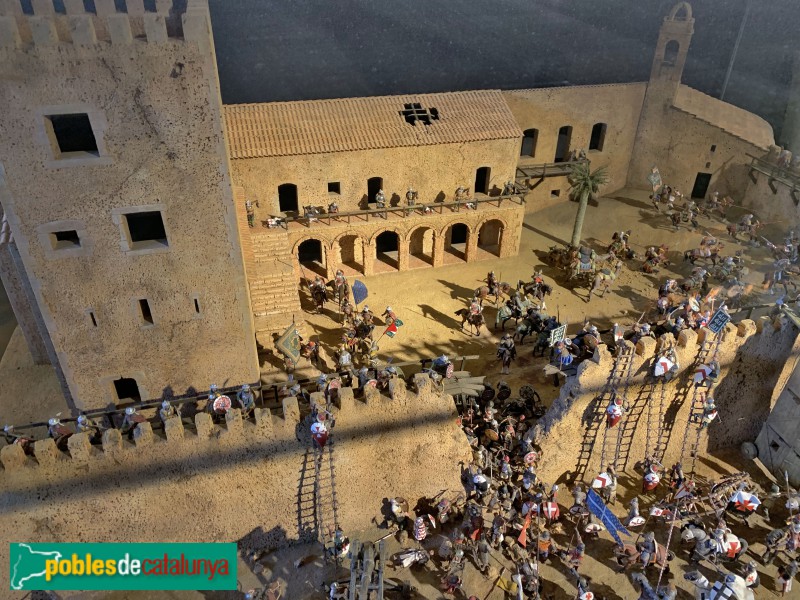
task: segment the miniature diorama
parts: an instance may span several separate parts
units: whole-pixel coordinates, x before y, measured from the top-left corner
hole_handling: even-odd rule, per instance
[[[163,578],[164,587],[122,587],[130,597],[305,599],[749,599],[796,595],[800,539],[800,289],[800,157],[800,56],[795,64],[779,146],[767,119],[682,83],[695,27],[706,27],[686,1],[649,17],[659,26],[649,79],[639,82],[223,104],[208,0],[0,0],[0,276],[17,324],[0,364],[5,445],[0,450],[0,559],[7,565],[3,597],[85,598],[91,587],[58,588],[60,554],[38,572],[23,569],[49,544],[235,543],[233,587],[182,587]]]

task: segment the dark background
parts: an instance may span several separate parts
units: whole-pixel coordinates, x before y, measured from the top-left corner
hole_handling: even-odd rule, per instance
[[[665,0],[210,0],[223,99],[224,103],[239,103],[497,88],[504,89],[643,81],[647,80],[661,22],[676,2]],[[762,116],[773,125],[778,142],[791,78],[792,51],[799,37],[800,0],[752,0],[752,6],[725,100]],[[745,0],[698,0],[692,2],[696,29],[684,75],[684,83],[718,98],[745,8]]]

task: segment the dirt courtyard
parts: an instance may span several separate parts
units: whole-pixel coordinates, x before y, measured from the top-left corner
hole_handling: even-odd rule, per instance
[[[446,354],[450,356],[477,355],[481,358],[468,362],[465,368],[476,374],[485,374],[492,383],[504,378],[515,392],[523,382],[534,385],[548,405],[559,391],[543,373],[544,359],[531,357],[531,344],[520,346],[509,376],[501,376],[494,352],[501,333],[492,330],[496,310],[490,304],[484,311],[490,328],[477,337],[461,330],[453,312],[466,306],[473,291],[492,269],[501,281],[529,280],[534,270],[543,269],[547,282],[555,285],[553,294],[545,300],[549,311],[569,323],[572,334],[588,319],[603,329],[613,323],[632,324],[645,312],[653,316],[657,285],[668,277],[679,278],[689,274],[692,265],[682,260],[683,251],[697,247],[704,231],[718,236],[725,245],[723,256],[745,248],[750,269],[748,283],[760,284],[768,251],[749,248],[728,238],[722,221],[700,218],[700,231],[674,230],[665,213],[657,214],[643,191],[623,190],[588,207],[583,238],[599,252],[604,252],[614,230],[632,229],[632,246],[641,255],[647,245],[668,244],[672,265],[653,277],[640,272],[641,260],[629,261],[605,298],[595,297],[587,304],[588,289],[562,287],[563,278],[541,260],[549,247],[569,239],[577,206],[570,201],[526,215],[518,257],[381,275],[363,279],[369,290],[368,304],[377,317],[389,304],[404,323],[395,337],[380,339],[380,358],[398,363]],[[225,541],[226,521],[238,525],[230,529],[254,529],[259,526],[258,513],[236,514],[237,496],[258,494],[258,487],[267,485],[252,464],[230,464],[225,477],[241,482],[237,487],[209,487],[213,473],[184,483],[185,510],[175,511],[175,495],[153,497],[148,513],[175,513],[169,536],[197,541],[203,540],[203,519],[214,519],[212,541]],[[8,345],[16,354],[4,357],[0,369],[5,384],[0,389],[0,409],[8,422],[44,420],[65,407],[55,394],[54,377],[31,367],[18,338]],[[262,556],[258,566],[240,561],[239,578],[244,589],[278,579],[288,586],[284,599],[301,600],[322,598],[321,583],[336,575],[318,559],[296,570],[292,561],[319,552],[319,548],[299,546]],[[627,599],[637,597],[627,575],[614,573],[610,555],[611,539],[605,533],[597,540],[589,541],[581,573],[590,578],[597,597]],[[342,334],[333,302],[323,314],[312,314],[307,294],[302,294],[303,306],[307,310],[304,334],[320,340],[324,350],[332,347]],[[768,480],[751,462],[743,463],[735,450],[719,456],[700,458],[699,477],[710,479],[746,468],[761,485]],[[576,588],[563,563],[556,558],[541,568],[546,594],[559,600],[575,598]],[[62,598],[164,598],[241,598],[239,593],[64,592]],[[388,577],[411,580],[423,599],[442,599],[433,563],[421,568],[387,573]],[[484,600],[498,600],[509,597],[475,569],[468,559],[463,590]],[[127,490],[84,499],[97,514],[114,515],[112,520],[124,518]],[[758,555],[770,525],[757,515],[750,530],[732,523],[733,530],[751,541],[751,558]],[[346,532],[352,539],[376,540],[388,532],[379,526],[381,506],[364,506],[365,523],[374,517],[375,523],[367,529]],[[619,500],[614,511],[621,517],[625,514],[624,504],[634,496],[641,477],[633,472],[620,475]],[[685,554],[680,554],[670,566],[683,597],[693,597],[681,574],[686,571]],[[765,569],[759,564],[762,584],[755,597],[771,598],[775,566]],[[208,515],[201,507],[207,494],[231,507],[230,514]],[[268,359],[264,364],[264,382],[285,381],[285,375]],[[78,532],[58,520],[60,541],[78,540]],[[492,564],[508,578],[512,564],[496,552]],[[16,519],[4,519],[4,540],[17,539]],[[557,544],[567,546],[573,536],[568,524],[565,531],[554,536]],[[756,292],[745,304],[769,302],[771,297]],[[562,489],[558,496],[562,508],[572,503],[568,490]],[[401,548],[392,536],[386,540],[389,555]],[[437,531],[425,542],[433,550],[441,540]],[[300,375],[313,375],[318,371],[301,364]],[[666,543],[667,529],[661,525],[656,538]],[[14,501],[0,502],[0,510],[14,510]],[[742,209],[731,209],[729,216],[736,221]],[[782,240],[784,230],[765,234]],[[358,490],[339,489],[339,494],[358,494]],[[44,522],[36,526],[42,531],[55,524]],[[26,398],[22,412],[17,412],[20,397]],[[436,473],[424,472],[419,477],[434,478]],[[334,367],[329,357],[324,372]],[[6,592],[2,597],[24,597]],[[650,503],[642,503],[643,516]]]

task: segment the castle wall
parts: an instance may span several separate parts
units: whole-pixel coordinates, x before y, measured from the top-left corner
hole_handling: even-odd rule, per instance
[[[745,320],[736,326],[728,324],[718,351],[722,374],[713,394],[720,416],[700,438],[699,454],[738,445],[756,438],[794,367],[800,340],[797,329],[785,321],[777,328],[765,317],[757,323]],[[593,360],[587,360],[579,367],[577,376],[569,379],[543,419],[544,434],[541,442],[544,454],[539,472],[545,481],[554,481],[565,474],[579,473],[580,479],[589,481],[601,471],[601,457],[607,404],[599,407],[597,399],[605,385],[614,360],[603,346]],[[690,423],[694,390],[692,378],[698,365],[695,361],[704,338],[713,339],[707,330],[684,332],[676,344],[680,374],[665,387],[663,451],[659,457],[667,468],[680,459],[685,431],[689,430],[683,466],[688,472],[689,450],[696,438],[697,425]],[[638,417],[617,425],[623,428],[623,444],[617,471],[630,470],[654,449],[647,446],[648,406],[656,409],[660,401],[660,388],[651,398],[646,379],[650,372],[656,344],[651,340],[637,348],[631,383],[625,396],[629,404],[629,413]],[[592,447],[588,460],[578,461],[582,449]],[[612,428],[610,436],[618,432]]]
[[[257,221],[279,213],[278,186],[289,183],[297,186],[298,206],[301,212],[304,205],[327,206],[329,202],[337,202],[340,211],[351,211],[367,208],[367,180],[377,176],[383,179],[383,190],[389,205],[406,205],[405,193],[411,185],[418,191],[418,204],[429,204],[435,201],[453,201],[456,188],[463,186],[474,192],[476,170],[481,167],[491,168],[489,186],[490,195],[499,195],[505,182],[514,178],[519,142],[515,139],[496,140],[413,147],[383,148],[372,150],[243,159],[232,160],[233,178],[236,185],[244,187],[247,199],[259,202],[256,212]],[[339,182],[340,194],[328,194],[328,182]]]
[[[769,176],[760,172],[753,172],[757,181],[753,182],[746,174],[746,186],[740,190],[740,194],[732,196],[749,209],[763,222],[776,224],[782,234],[796,223],[800,217],[800,208],[792,196],[792,188],[780,182],[774,182],[775,192],[769,185]],[[771,231],[764,234],[770,236]],[[764,153],[759,153],[754,156],[759,156]],[[742,167],[747,171],[747,167]]]
[[[98,542],[129,541],[240,541],[251,550],[267,550],[299,540],[317,540],[313,517],[305,509],[313,506],[314,463],[307,418],[301,421],[297,401],[285,400],[282,417],[259,411],[254,422],[240,422],[238,410],[232,410],[227,425],[210,427],[207,414],[197,415],[197,432],[184,430],[178,419],[171,420],[167,440],[144,425],[135,436],[135,446],[108,431],[103,449],[91,448],[81,434],[72,438],[69,455],[56,450],[50,439],[37,443],[38,464],[14,451],[20,447],[8,446],[2,450],[0,530],[17,539],[33,542],[77,540],[83,534]],[[372,518],[381,523],[386,499],[398,496],[408,499],[413,509],[418,497],[433,497],[445,488],[454,495],[461,489],[459,462],[472,456],[466,438],[457,423],[453,398],[436,393],[425,375],[416,393],[406,389],[402,380],[393,387],[390,397],[381,396],[373,388],[364,400],[354,398],[351,388],[342,389],[340,405],[332,410],[336,420],[332,433],[339,524],[348,535],[371,527]],[[97,519],[97,514],[111,514],[124,505],[124,518]],[[8,547],[0,549],[0,558],[7,560]],[[37,527],[46,520],[48,528]]]
[[[253,329],[238,237],[221,118],[221,109],[207,6],[192,0],[183,19],[184,37],[175,37],[175,13],[117,14],[112,3],[97,1],[99,15],[54,15],[40,2],[35,16],[2,16],[0,59],[3,145],[0,149],[0,200],[72,395],[78,408],[100,408],[118,399],[112,382],[120,377],[135,378],[142,399],[161,396],[163,390],[181,394],[189,390],[257,381],[258,370]],[[98,146],[95,152],[60,152],[51,115],[86,114]],[[136,242],[128,218],[144,211],[160,211],[167,241]],[[79,243],[61,243],[56,236],[56,232],[73,232]],[[149,304],[149,316],[140,306],[142,298]]]
[[[585,149],[593,170],[604,165],[609,173],[609,181],[602,192],[608,194],[625,186],[628,178],[627,173],[646,87],[646,83],[635,83],[517,90],[507,91],[503,94],[522,130],[537,129],[538,135],[534,156],[519,156],[520,166],[554,162],[560,127],[568,125],[573,127],[570,149]],[[568,199],[569,185],[565,176],[546,179],[526,196],[526,211],[535,211]],[[602,150],[590,150],[592,127],[598,123],[605,123],[607,127]]]

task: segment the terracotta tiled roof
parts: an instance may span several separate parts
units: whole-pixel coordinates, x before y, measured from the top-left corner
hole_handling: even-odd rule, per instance
[[[499,90],[462,92],[252,104],[228,105],[224,107],[226,126],[232,159],[337,152],[370,149],[427,145],[523,137],[522,133]],[[439,118],[426,125],[418,122],[414,125],[409,124],[401,113],[406,105],[415,103],[426,109],[436,109]]]

